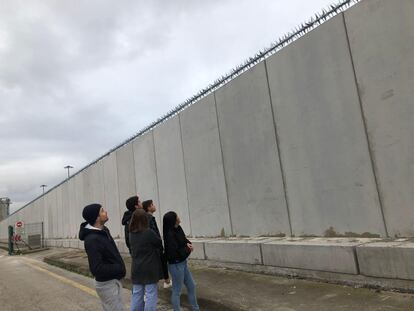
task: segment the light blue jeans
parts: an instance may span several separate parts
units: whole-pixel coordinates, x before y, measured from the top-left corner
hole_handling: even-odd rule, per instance
[[[152,284],[148,284],[144,285],[137,284],[133,284],[131,302],[131,311],[156,311],[157,309],[158,292],[157,283]],[[145,296],[145,303],[144,300],[144,294]]]
[[[173,306],[174,311],[180,311],[180,300],[181,290],[184,283],[187,289],[188,299],[193,311],[200,311],[199,307],[197,303],[195,285],[193,278],[189,270],[187,264],[186,260],[182,262],[175,264],[168,264],[168,269],[170,273],[172,280],[172,289],[171,302]]]

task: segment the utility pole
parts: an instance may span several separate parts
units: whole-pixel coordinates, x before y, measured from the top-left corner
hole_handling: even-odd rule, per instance
[[[47,187],[47,185],[43,184],[39,186],[42,188],[43,192],[44,195],[45,192],[45,187]]]
[[[69,165],[68,165],[63,168],[67,169],[67,173],[68,177],[67,176],[68,180],[70,176],[70,169],[74,167]]]

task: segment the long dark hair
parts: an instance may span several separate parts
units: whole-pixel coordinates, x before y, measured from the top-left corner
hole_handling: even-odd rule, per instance
[[[147,214],[144,210],[140,209],[138,209],[133,212],[129,226],[129,231],[132,232],[136,233],[137,232],[141,232],[149,228],[149,223]]]
[[[176,224],[177,219],[177,215],[175,212],[171,211],[168,211],[163,217],[163,237],[165,242],[165,237],[166,237],[169,231],[173,230]]]

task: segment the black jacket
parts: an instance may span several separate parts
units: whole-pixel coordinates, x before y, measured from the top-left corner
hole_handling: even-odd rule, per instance
[[[125,241],[130,253],[131,253],[131,250],[129,238],[129,224],[132,217],[133,211],[127,210],[124,214],[122,220],[122,225],[124,225],[124,229]],[[153,229],[160,237],[160,233],[156,224],[155,219],[151,214],[147,213],[150,229]]]
[[[147,213],[148,215],[149,224],[149,228],[153,230],[157,235],[161,240],[161,235],[157,225],[155,217],[153,215],[149,213]]]
[[[128,210],[128,211],[125,212],[122,219],[122,225],[124,226],[124,230],[126,246],[127,246],[131,254],[131,252],[129,238],[129,223],[132,217],[133,211]]]
[[[80,224],[79,239],[84,241],[85,250],[88,256],[89,267],[91,272],[97,281],[102,282],[114,279],[122,279],[126,273],[125,264],[107,227],[105,227],[101,230],[97,230],[85,228],[87,222]]]
[[[135,233],[131,231],[129,238],[131,249],[132,262],[131,271],[132,284],[151,284],[156,283],[164,277],[161,257],[162,251],[162,241],[153,230],[148,228],[142,232]]]
[[[157,236],[161,239],[161,235],[159,230],[157,224],[155,217],[152,214],[148,213],[147,212],[149,219],[149,228],[155,232]],[[167,263],[166,256],[164,252],[164,248],[162,246],[161,254],[161,258],[163,270],[164,279],[168,279],[169,277]]]
[[[189,256],[191,252],[189,248],[187,247],[187,243],[191,243],[186,237],[181,226],[177,226],[179,227],[171,230],[165,234],[164,241],[165,251],[168,263],[172,264],[179,263],[185,260]]]

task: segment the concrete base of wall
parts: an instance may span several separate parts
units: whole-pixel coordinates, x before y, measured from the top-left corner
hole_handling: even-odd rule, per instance
[[[204,260],[206,259],[205,243],[212,241],[213,241],[217,240],[215,239],[209,238],[211,239],[192,239],[192,242],[194,249],[191,255],[191,258],[195,259],[199,259]]]
[[[194,251],[189,258],[195,263],[228,268],[244,271],[294,277],[306,278],[350,285],[375,287],[389,289],[396,289],[406,292],[414,292],[414,243],[407,239],[389,240],[359,238],[264,238],[191,239],[194,247]],[[76,240],[58,239],[54,240],[50,239],[45,241],[47,247],[66,247],[84,249],[83,242]],[[128,250],[123,239],[117,239],[115,241],[121,253],[127,254]]]
[[[268,266],[225,262],[223,262],[208,260],[190,259],[190,265],[201,265],[210,267],[230,269],[235,270],[253,273],[272,275],[290,278],[298,278],[343,285],[357,287],[362,287],[385,290],[390,290],[405,293],[414,293],[414,280],[406,280],[370,277],[361,275],[357,275],[319,271]]]
[[[267,266],[272,266],[301,269],[322,271],[338,273],[355,274],[359,274],[357,258],[355,252],[355,247],[362,243],[371,242],[368,240],[330,239],[318,238],[313,239],[286,239],[266,242],[261,245],[263,257],[263,264]]]
[[[71,241],[70,239],[69,246],[71,248],[79,249],[80,248],[79,246],[79,242],[81,242],[77,239],[72,239]]]
[[[227,262],[231,262],[251,264],[263,264],[262,252],[261,249],[261,244],[269,240],[265,238],[247,239],[248,238],[241,239],[232,238],[228,239],[212,240],[203,243],[204,245],[205,256],[204,257],[205,259],[221,261]],[[200,256],[198,254],[198,259]]]
[[[356,249],[361,274],[367,276],[410,280],[414,280],[414,242],[407,241],[406,239],[400,239],[392,242],[380,242],[360,245]]]

